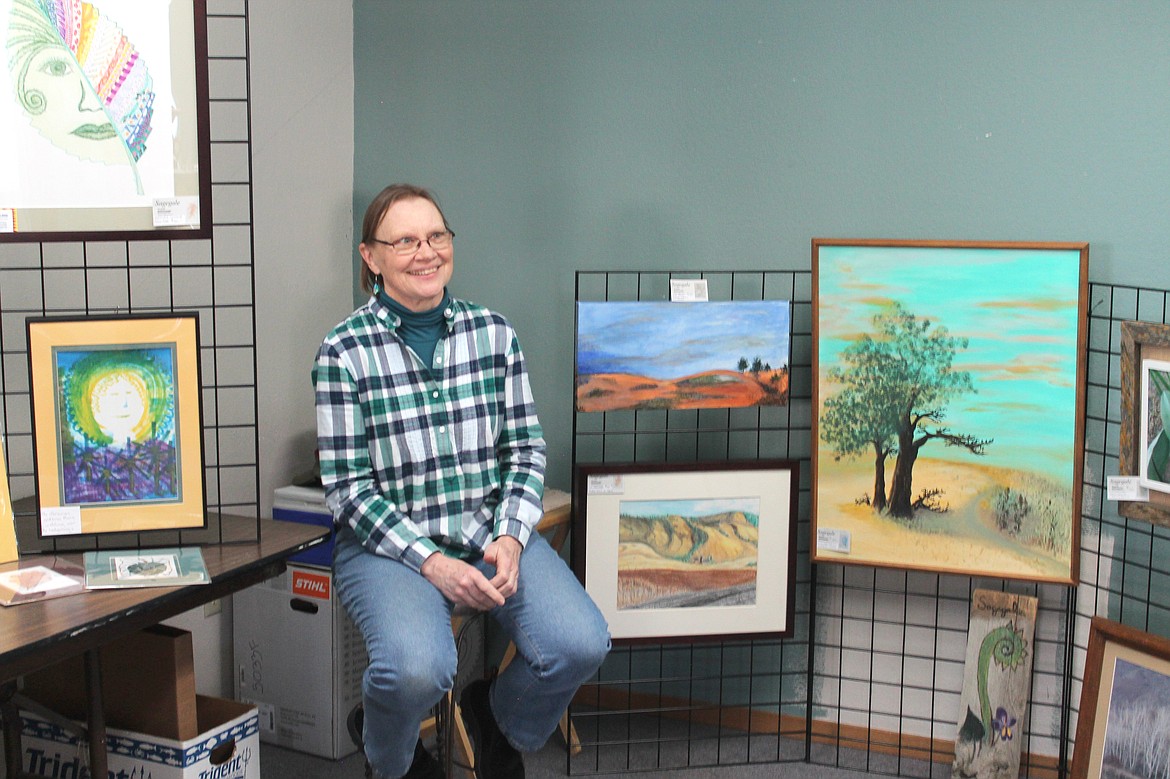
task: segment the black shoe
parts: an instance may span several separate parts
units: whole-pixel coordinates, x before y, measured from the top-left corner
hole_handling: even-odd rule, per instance
[[[406,774],[401,779],[445,779],[445,775],[440,764],[423,745],[420,738],[416,743],[414,757],[411,765]],[[367,759],[365,765],[365,779],[380,779],[380,775],[374,772]]]
[[[490,681],[479,680],[467,685],[460,699],[460,705],[464,722],[468,729],[474,748],[475,776],[479,779],[523,779],[525,774],[521,755],[506,739],[500,729],[491,710],[489,699]]]

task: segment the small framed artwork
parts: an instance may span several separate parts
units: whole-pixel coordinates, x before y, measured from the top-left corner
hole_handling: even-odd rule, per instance
[[[0,242],[208,238],[211,233],[211,195],[206,0],[174,0],[144,3],[139,0],[0,0],[0,44],[6,88],[0,96],[0,219]]]
[[[1078,581],[1086,356],[1088,244],[1079,243],[966,242],[813,239],[813,560],[1067,584]]]
[[[1170,325],[1125,320],[1121,326],[1121,420],[1119,454],[1119,475],[1132,478],[1148,489],[1148,500],[1119,500],[1117,506],[1121,515],[1170,527],[1170,475],[1166,470],[1169,445],[1164,422],[1170,420],[1169,398],[1164,388],[1170,366]]]
[[[198,329],[196,313],[176,313],[158,316],[110,316],[30,318],[27,323],[33,418],[34,456],[41,537],[205,527]]]
[[[1170,741],[1170,640],[1099,617],[1094,617],[1091,623],[1071,772],[1072,779],[1106,779],[1110,777],[1152,777],[1165,775]]]
[[[583,412],[613,411],[628,409],[696,409],[786,405],[789,397],[789,367],[791,318],[789,301],[781,300],[702,302],[578,302],[575,373],[576,410]]]
[[[573,563],[575,572],[608,621],[614,642],[663,642],[767,635],[784,636],[791,634],[794,599],[796,514],[799,477],[798,463],[783,459],[735,462],[590,464],[577,466],[574,485]]]

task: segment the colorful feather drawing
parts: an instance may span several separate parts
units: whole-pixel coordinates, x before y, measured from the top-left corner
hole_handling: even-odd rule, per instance
[[[13,0],[8,39],[9,65],[18,100],[30,118],[32,126],[51,143],[78,158],[134,167],[145,151],[151,130],[155,92],[147,64],[116,22],[91,3],[80,0]]]

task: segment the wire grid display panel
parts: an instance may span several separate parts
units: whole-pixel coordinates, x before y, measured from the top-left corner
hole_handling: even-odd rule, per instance
[[[4,244],[0,249],[0,416],[12,496],[16,504],[18,537],[22,552],[73,550],[93,541],[37,539],[32,427],[25,323],[28,317],[163,313],[194,310],[199,316],[206,502],[209,513],[259,516],[259,491],[253,255],[247,0],[211,0],[207,2],[213,238],[204,240],[104,241]],[[205,530],[150,533],[149,544],[191,544],[225,540],[214,522]],[[141,533],[101,536],[101,547],[146,544]]]
[[[1106,478],[1119,473],[1121,414],[1120,372],[1121,322],[1132,320],[1170,325],[1170,291],[1119,285],[1094,284],[1090,286],[1090,333],[1085,450],[1085,480],[1080,580],[1077,599],[1071,700],[1073,713],[1067,734],[1069,752],[1073,749],[1091,617],[1102,616],[1165,637],[1170,637],[1170,529],[1119,515],[1116,502],[1107,499]]]
[[[812,706],[812,762],[880,774],[920,777],[951,777],[954,738],[959,725],[972,593],[977,589],[1005,590],[1039,599],[1034,642],[1030,649],[1033,665],[1031,698],[1017,735],[1022,745],[1021,776],[1052,777],[1069,756],[1061,754],[1067,724],[1069,639],[1072,589],[1061,585],[1028,583],[859,566],[817,564],[814,575]]]
[[[569,774],[602,774],[678,768],[804,761],[807,753],[806,718],[808,708],[810,575],[808,539],[811,372],[811,273],[807,271],[651,272],[631,271],[581,272],[576,275],[577,302],[632,301],[668,301],[671,279],[706,279],[711,301],[787,300],[791,302],[789,400],[786,406],[725,409],[574,412],[574,463],[783,459],[798,460],[801,470],[797,535],[795,609],[792,637],[615,646],[599,673],[582,687],[572,711],[582,750],[568,757]]]

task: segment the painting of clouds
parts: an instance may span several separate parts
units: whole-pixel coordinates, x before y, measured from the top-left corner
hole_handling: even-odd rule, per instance
[[[814,242],[815,326],[814,524],[836,543],[817,549],[815,559],[1066,583],[1075,581],[1080,489],[1085,277],[1088,247],[1082,244],[912,244]]]
[[[683,303],[655,302],[580,302],[577,311],[576,378],[576,408],[586,412],[652,408],[675,409],[725,408],[787,404],[789,389],[790,302],[786,301],[728,301]]]

